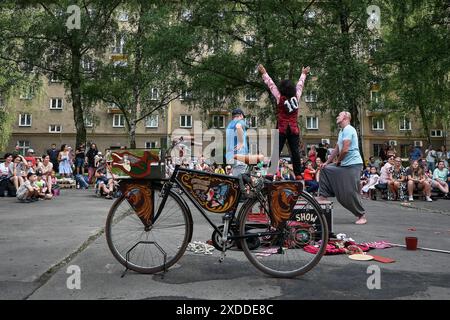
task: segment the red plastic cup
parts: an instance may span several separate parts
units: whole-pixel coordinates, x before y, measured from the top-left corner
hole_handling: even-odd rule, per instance
[[[406,249],[409,250],[417,250],[418,238],[416,237],[407,237],[405,238],[406,244]]]

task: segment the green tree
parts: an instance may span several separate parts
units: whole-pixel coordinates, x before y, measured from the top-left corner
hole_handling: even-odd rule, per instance
[[[450,70],[450,44],[449,21],[450,4],[444,0],[428,0],[422,1],[409,0],[405,1],[383,1],[382,13],[384,11],[382,46],[375,56],[376,64],[380,67],[383,77],[381,84],[381,90],[385,97],[385,107],[387,111],[415,115],[421,121],[424,135],[431,144],[430,131],[433,125],[443,125],[445,130],[450,122],[450,84],[449,80]]]
[[[58,79],[63,83],[73,106],[73,114],[76,131],[76,144],[84,143],[86,139],[86,132],[84,120],[82,103],[83,99],[82,85],[86,78],[92,76],[92,72],[86,72],[82,67],[88,60],[101,59],[111,41],[115,25],[112,18],[115,10],[121,2],[120,0],[104,1],[98,0],[88,1],[57,0],[59,1],[3,1],[0,5],[0,11],[8,13],[2,15],[2,20],[0,32],[0,41],[5,43],[6,49],[1,52],[0,60],[12,62],[18,65],[23,72],[32,72],[40,75],[44,75],[49,79]],[[77,5],[80,10],[80,22],[79,27],[73,23],[76,13],[68,11],[69,6]]]
[[[247,93],[251,93],[256,98],[260,98],[266,93],[262,103],[244,102],[246,106],[264,118],[274,119],[275,102],[255,69],[259,63],[263,64],[275,82],[288,78],[295,81],[299,78],[302,66],[310,65],[312,69],[312,75],[308,78],[305,90],[314,89],[318,91],[318,103],[309,107],[323,112],[349,110],[352,115],[352,123],[360,133],[359,114],[360,107],[367,102],[372,71],[367,61],[372,32],[367,28],[367,12],[368,2],[344,0],[323,2],[319,1],[238,1],[214,2],[197,0],[178,7],[179,20],[165,33],[172,41],[163,48],[182,62],[184,75],[188,78],[193,95],[192,105],[201,107],[208,110],[221,108],[225,105],[233,106]],[[218,96],[225,96],[225,99],[214,99]],[[175,40],[181,34],[182,41]]]
[[[138,124],[152,114],[162,113],[166,106],[172,101],[180,96],[182,91],[182,83],[175,60],[169,61],[158,46],[165,34],[160,32],[168,25],[172,18],[171,6],[164,5],[164,1],[157,1],[137,0],[129,2],[122,8],[128,12],[128,24],[116,33],[117,42],[121,43],[118,52],[108,61],[99,65],[97,76],[87,83],[85,89],[89,96],[97,101],[101,101],[119,108],[124,116],[129,135],[129,143],[131,148],[136,148],[136,129]]]

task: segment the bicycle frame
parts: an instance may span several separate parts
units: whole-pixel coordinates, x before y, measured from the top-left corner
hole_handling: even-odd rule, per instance
[[[184,193],[199,211],[201,215],[205,218],[214,230],[221,236],[224,236],[218,227],[206,214],[205,209],[211,212],[218,213],[228,214],[231,219],[234,219],[242,194],[240,190],[240,185],[241,177],[227,176],[189,169],[183,168],[177,165],[171,177],[165,184],[163,190],[163,198],[157,211],[152,220],[154,224],[162,212],[170,191],[175,184],[182,189]],[[264,233],[259,233],[246,236],[233,235],[228,239],[235,239],[257,237],[267,235]],[[265,201],[258,191],[256,195],[260,200]],[[269,235],[274,235],[274,231],[266,234]]]

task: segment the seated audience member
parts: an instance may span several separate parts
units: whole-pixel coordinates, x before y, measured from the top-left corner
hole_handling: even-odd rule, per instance
[[[279,180],[295,180],[295,175],[292,168],[290,167],[289,163],[285,160],[280,160],[281,164],[279,169],[279,173],[278,176]]]
[[[392,182],[392,171],[394,163],[394,157],[390,156],[387,161],[382,167],[380,170],[380,176],[379,181],[376,188],[382,190],[387,190],[387,198],[389,201],[392,197],[391,193],[389,190],[388,186],[390,182],[391,180]]]
[[[98,166],[96,171],[95,174],[96,179],[97,177],[96,186],[96,191],[98,196],[106,195],[105,198],[108,199],[112,199],[113,192],[114,188],[114,181],[111,174],[109,172],[106,161],[102,160]]]
[[[56,176],[56,172],[53,170],[51,173],[50,178],[51,176],[51,185],[52,187],[51,192],[53,196],[59,196],[60,194],[60,189]]]
[[[13,155],[9,153],[4,154],[5,161],[4,163],[0,163],[0,197],[4,197],[4,194],[6,190],[8,192],[8,196],[12,197],[15,196],[17,190],[14,186],[13,163],[12,164],[13,156]]]
[[[225,168],[225,174],[231,176],[233,175],[232,171],[232,167],[229,165],[228,164]]]
[[[38,197],[42,199],[46,199],[48,200],[52,198],[52,194],[50,193],[48,189],[47,182],[45,181],[45,177],[43,176],[41,171],[37,170],[36,174],[37,178],[34,184],[38,189]]]
[[[434,170],[433,175],[431,182],[431,187],[433,188],[437,188],[442,192],[444,193],[444,198],[448,199],[449,187],[447,181],[448,173],[449,173],[448,169],[444,167],[445,163],[442,159],[438,164],[437,168]]]
[[[26,153],[26,156],[24,157],[30,167],[34,168],[34,170],[36,169],[37,161],[35,157],[35,153],[33,149],[28,149]],[[31,161],[31,166],[30,164]]]
[[[223,166],[219,164],[215,170],[215,173],[218,174],[225,174],[225,170],[221,167]]]
[[[362,173],[360,179],[360,188],[361,190],[363,186],[367,184],[369,179],[371,166],[369,165],[367,165],[365,170]],[[361,195],[363,193],[362,189],[361,191]],[[376,169],[375,170],[376,172]]]
[[[316,180],[315,176],[317,171],[314,169],[311,161],[307,161],[306,165],[306,169],[305,169],[303,174],[305,186],[307,192],[312,193],[318,191],[319,187],[319,183]]]
[[[392,179],[389,183],[389,189],[393,196],[393,200],[401,200],[401,201],[405,200],[407,187],[407,178],[406,169],[402,165],[400,157],[396,157],[394,161],[395,161],[394,167],[392,169]]]
[[[37,170],[39,170],[42,174],[42,178],[46,183],[48,189],[48,193],[52,194],[52,182],[51,175],[53,171],[53,164],[50,160],[50,156],[46,154],[45,153],[42,157],[42,161],[38,166]]]
[[[320,171],[321,171],[320,169],[322,165],[322,161],[321,158],[316,158],[315,166],[314,168],[316,171],[315,179],[318,183],[319,182],[320,176]]]
[[[367,198],[371,197],[373,199],[375,198],[374,195],[375,186],[378,184],[379,178],[376,167],[371,167],[370,169],[370,173],[366,184],[362,187],[361,191],[364,197]]]
[[[16,196],[18,200],[22,202],[26,202],[37,201],[39,198],[39,189],[35,184],[35,183],[37,179],[37,175],[33,172],[29,172],[27,175],[27,180],[21,185],[17,191],[17,195]]]
[[[26,175],[28,171],[28,164],[24,157],[20,155],[16,155],[14,158],[13,163],[13,175],[11,179],[14,184],[16,188],[16,190],[23,184],[26,179]]]
[[[419,165],[418,160],[414,160],[409,168],[406,173],[408,177],[408,189],[409,201],[414,201],[413,196],[414,189],[422,190],[426,198],[426,201],[430,202],[432,201],[431,196],[431,187],[423,170]]]

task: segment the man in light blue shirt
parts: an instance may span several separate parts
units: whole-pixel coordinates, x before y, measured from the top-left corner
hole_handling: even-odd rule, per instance
[[[327,197],[336,197],[339,203],[354,214],[358,219],[355,223],[359,225],[368,223],[365,217],[365,210],[362,206],[359,195],[360,177],[363,162],[359,152],[358,137],[355,128],[350,125],[351,115],[349,112],[343,111],[338,116],[336,121],[341,129],[339,133],[338,141],[332,153],[328,159],[321,167],[319,183],[319,200],[326,200]]]
[[[248,150],[246,129],[245,116],[242,110],[238,108],[232,111],[232,115],[233,119],[228,125],[226,131],[226,163],[232,165],[232,173],[235,177],[245,172],[247,165],[243,162],[235,159],[234,155],[248,155]]]

